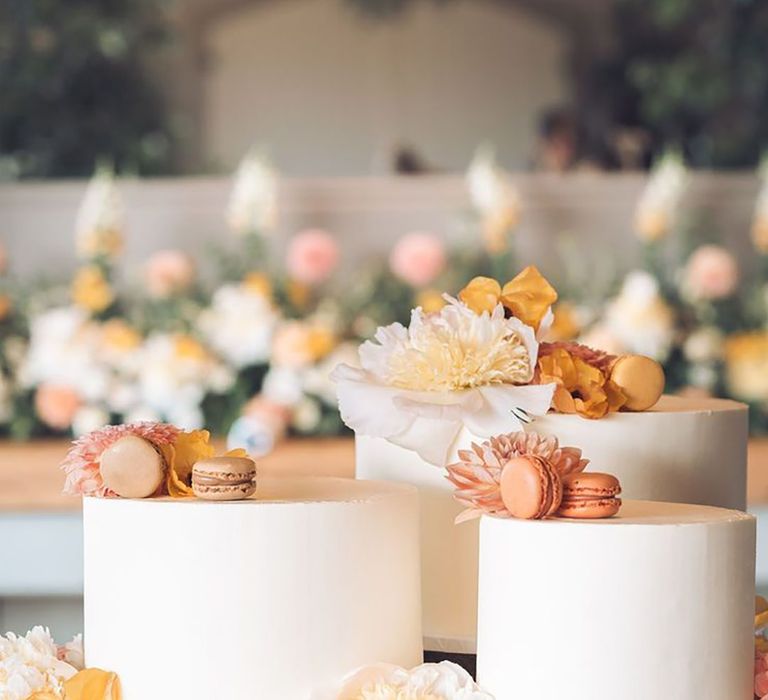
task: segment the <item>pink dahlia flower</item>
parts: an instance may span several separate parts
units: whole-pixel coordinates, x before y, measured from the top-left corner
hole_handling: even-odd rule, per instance
[[[288,247],[286,263],[289,274],[295,281],[309,285],[320,284],[328,280],[334,271],[339,261],[339,250],[336,242],[332,235],[325,231],[318,229],[309,229],[296,234],[290,242]]]
[[[588,460],[582,458],[582,450],[572,447],[561,447],[555,436],[544,436],[534,432],[515,432],[494,437],[480,444],[473,443],[470,450],[458,450],[459,462],[447,466],[447,478],[456,488],[453,498],[469,508],[457,517],[456,523],[474,518],[483,513],[506,518],[510,516],[502,500],[500,488],[500,481],[503,468],[510,459],[523,456],[535,456],[547,460],[561,476],[582,472],[588,464]]]
[[[440,238],[433,233],[419,232],[413,232],[399,239],[391,252],[389,263],[393,274],[411,286],[419,288],[431,284],[444,269],[446,264],[446,254],[444,246]]]
[[[60,467],[66,474],[64,493],[72,495],[107,496],[116,495],[104,486],[99,463],[102,453],[119,439],[128,435],[135,435],[145,439],[157,446],[173,443],[181,431],[173,425],[161,423],[142,422],[125,425],[108,426],[92,432],[75,440]]]

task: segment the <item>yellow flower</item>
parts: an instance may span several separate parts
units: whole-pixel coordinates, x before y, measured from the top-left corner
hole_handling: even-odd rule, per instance
[[[273,288],[270,279],[264,274],[256,272],[249,272],[243,280],[243,287],[250,292],[260,295],[267,299],[271,299],[273,294]]]
[[[74,279],[72,287],[72,297],[75,304],[90,312],[97,313],[102,311],[109,307],[114,300],[114,294],[112,288],[99,267],[95,266],[87,266],[80,269]]]
[[[109,347],[116,350],[127,351],[137,348],[141,343],[141,336],[137,331],[122,319],[111,319],[102,326],[104,343]]]
[[[626,400],[620,388],[605,375],[600,369],[589,364],[580,358],[572,356],[566,349],[558,349],[538,359],[539,384],[553,383],[557,384],[552,406],[560,413],[577,413],[588,418],[600,418],[611,412],[619,410]]]
[[[123,239],[120,231],[113,229],[96,229],[82,236],[80,240],[80,252],[82,257],[91,258],[98,257],[115,258],[123,251]]]
[[[581,328],[574,305],[569,302],[560,302],[553,308],[554,318],[553,324],[546,334],[546,340],[552,342],[573,340],[579,335]]]
[[[747,401],[768,401],[768,331],[754,331],[733,335],[726,339],[725,346],[726,371],[727,383],[732,394]]]
[[[203,345],[191,336],[184,334],[180,334],[175,337],[175,350],[176,356],[180,359],[203,362],[207,360],[209,355]]]
[[[122,694],[119,677],[114,673],[94,668],[81,671],[63,683],[65,700],[121,700]],[[38,700],[48,700],[46,697]]]
[[[503,305],[511,311],[514,316],[533,328],[538,329],[540,323],[549,309],[558,297],[557,292],[541,274],[535,266],[529,266],[520,273],[502,288],[501,297]]]
[[[440,311],[445,306],[446,302],[440,293],[434,290],[421,290],[416,297],[416,305],[422,308],[425,313],[432,313]]]
[[[5,294],[0,294],[0,321],[5,320],[10,313],[12,307],[12,303],[9,295]]]
[[[459,294],[459,299],[473,311],[478,314],[485,312],[491,313],[501,299],[501,286],[495,279],[479,276],[473,279]]]
[[[288,299],[292,305],[298,308],[304,308],[308,303],[311,296],[311,288],[307,285],[291,279],[287,284],[286,292],[287,292]]]
[[[62,696],[56,691],[50,688],[45,689],[37,690],[27,697],[26,700],[62,700]],[[1,676],[0,680],[2,680]]]
[[[214,448],[210,443],[210,433],[204,429],[188,432],[182,432],[173,443],[159,446],[162,455],[168,467],[166,478],[166,485],[169,495],[175,498],[192,496],[191,479],[192,468],[197,461],[214,456],[215,452]]]
[[[329,328],[321,326],[315,326],[310,329],[308,334],[307,343],[309,353],[314,360],[318,360],[330,353],[336,345],[336,339],[335,335]]]

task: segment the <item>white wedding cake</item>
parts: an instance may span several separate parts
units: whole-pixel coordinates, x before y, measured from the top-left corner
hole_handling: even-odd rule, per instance
[[[369,663],[384,662],[411,667],[422,659],[417,503],[416,492],[408,486],[340,479],[266,480],[258,486],[258,498],[229,502],[163,498],[136,499],[84,498],[85,562],[85,653],[88,666],[110,669],[120,676],[125,700],[169,700],[252,699],[307,700],[314,691]]]
[[[753,696],[755,521],[745,513],[710,507],[627,500],[618,516],[602,520],[524,520],[483,517],[480,528],[480,558],[478,651],[478,683],[498,700],[560,700],[751,700]]]

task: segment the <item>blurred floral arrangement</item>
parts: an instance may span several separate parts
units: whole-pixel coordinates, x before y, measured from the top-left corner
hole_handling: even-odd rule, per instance
[[[434,232],[411,232],[398,240],[389,255],[344,281],[344,295],[332,293],[342,254],[333,234],[319,229],[302,230],[292,237],[281,265],[274,265],[269,240],[277,225],[278,175],[269,162],[255,153],[246,155],[235,174],[226,219],[236,246],[211,251],[206,275],[186,252],[159,250],[145,262],[132,284],[118,285],[119,260],[125,235],[124,206],[112,171],[100,168],[88,185],[74,227],[80,265],[68,286],[27,286],[14,279],[3,254],[0,259],[0,432],[17,438],[73,433],[80,436],[110,422],[168,421],[190,431],[208,425],[218,434],[229,434],[229,446],[263,454],[285,435],[341,435],[346,430],[338,414],[335,388],[328,374],[338,363],[357,364],[357,346],[381,325],[406,319],[415,305],[430,313],[444,307],[443,291],[455,293],[478,274],[503,279],[515,268],[513,233],[520,219],[521,199],[512,176],[498,166],[489,150],[480,150],[466,173],[472,206],[466,245],[452,249]],[[670,391],[729,396],[751,403],[755,431],[768,431],[768,166],[762,170],[763,186],[755,207],[752,236],[757,253],[754,272],[748,275],[726,249],[714,243],[691,244],[680,214],[689,175],[680,157],[670,152],[653,169],[635,213],[635,229],[644,251],[644,265],[612,283],[613,293],[590,298],[579,294],[579,284],[563,284],[548,341],[575,340],[614,354],[639,353],[664,363]]]

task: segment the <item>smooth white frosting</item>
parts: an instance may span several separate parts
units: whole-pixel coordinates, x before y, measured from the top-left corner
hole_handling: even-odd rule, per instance
[[[747,407],[735,402],[716,399],[692,399],[664,396],[653,410],[637,413],[616,413],[599,420],[588,420],[576,415],[548,414],[532,423],[528,429],[558,436],[562,445],[580,447],[591,462],[588,470],[613,472],[620,478],[626,498],[697,503],[740,509],[745,508],[746,490]],[[455,526],[453,520],[462,509],[453,499],[452,485],[445,480],[443,471],[421,460],[416,454],[381,439],[357,435],[357,476],[364,479],[386,479],[414,484],[419,487],[421,504],[422,572],[425,649],[471,653],[475,651],[477,595],[477,521]],[[470,442],[489,438],[463,432],[455,447],[468,447]]]
[[[383,661],[408,667],[418,664],[422,657],[418,535],[418,501],[415,489],[401,485],[340,479],[278,479],[261,481],[255,498],[237,502],[159,499],[84,499],[85,579],[85,646],[87,665],[113,670],[121,676],[125,700],[192,700],[264,698],[303,700],[316,688],[334,682],[360,666]]]
[[[629,500],[618,517],[600,521],[526,521],[483,518],[480,527],[480,559],[478,641],[478,681],[499,700],[534,698],[541,700],[643,700],[667,698],[678,700],[748,700],[752,698],[755,524],[752,516],[719,508]]]

